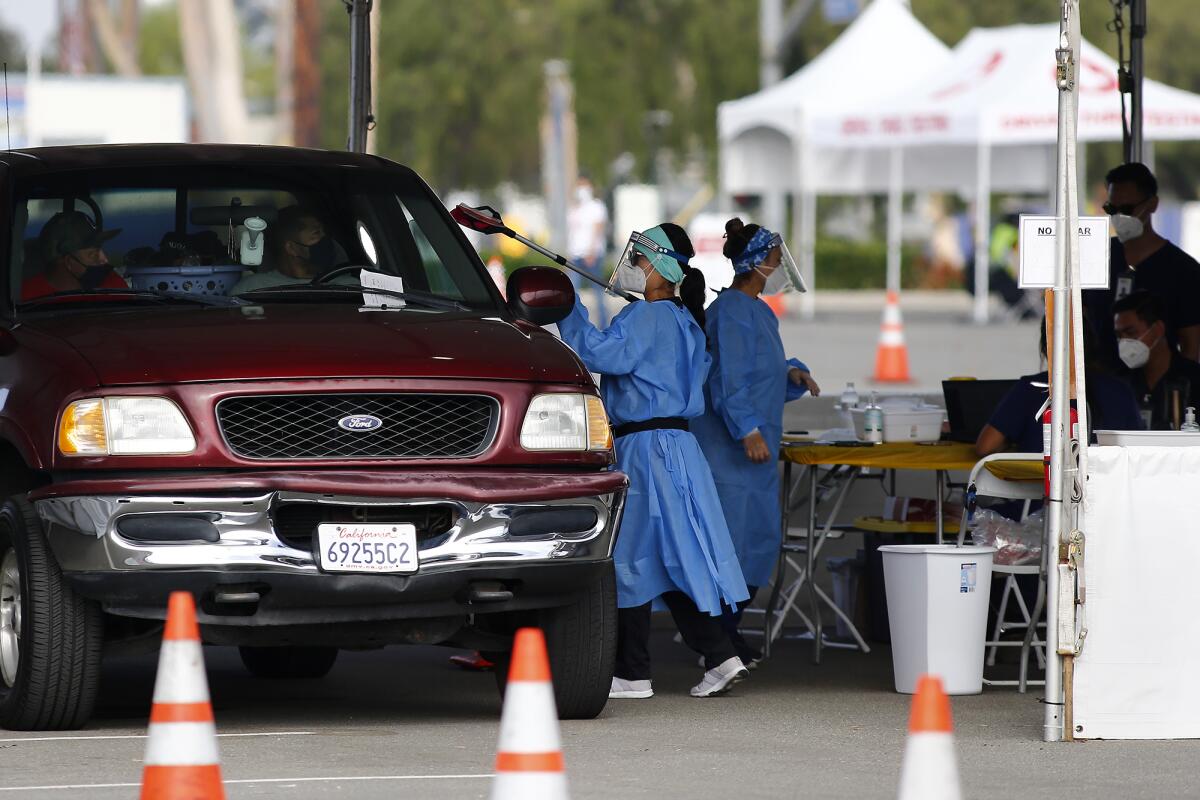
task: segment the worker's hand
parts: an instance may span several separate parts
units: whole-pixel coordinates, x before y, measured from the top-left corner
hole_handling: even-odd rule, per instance
[[[811,395],[815,397],[820,395],[820,387],[809,372],[793,366],[788,373],[789,378],[793,384],[806,387]]]
[[[761,433],[757,430],[748,435],[743,440],[744,449],[747,457],[752,463],[764,463],[770,460],[770,451]]]

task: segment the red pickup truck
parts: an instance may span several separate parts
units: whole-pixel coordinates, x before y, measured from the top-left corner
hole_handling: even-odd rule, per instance
[[[613,468],[612,440],[602,402],[584,365],[541,326],[565,317],[574,299],[570,283],[557,269],[529,267],[510,276],[506,302],[440,201],[412,170],[375,156],[299,149],[216,145],[133,145],[43,148],[0,153],[0,258],[5,266],[0,324],[0,724],[13,729],[66,729],[86,724],[94,705],[102,654],[154,642],[171,590],[195,594],[205,642],[239,647],[246,667],[261,678],[319,678],[332,667],[339,651],[403,643],[444,644],[481,650],[502,665],[516,627],[539,624],[547,633],[559,712],[565,717],[594,717],[605,706],[615,654],[615,592],[611,558],[628,481]]]

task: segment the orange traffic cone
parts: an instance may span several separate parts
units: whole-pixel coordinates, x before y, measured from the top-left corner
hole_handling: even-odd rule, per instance
[[[962,800],[953,741],[950,704],[939,677],[924,674],[919,680],[912,704],[908,737],[902,767],[898,800]]]
[[[909,382],[908,360],[898,299],[896,292],[888,290],[882,322],[875,369],[874,380],[878,382]]]
[[[565,800],[569,797],[561,747],[557,715],[544,636],[539,628],[522,628],[516,634],[502,714],[495,775],[490,800]]]
[[[783,295],[778,294],[772,295],[762,295],[761,298],[771,309],[777,318],[781,318],[785,315],[786,311]]]
[[[506,297],[506,277],[503,263],[500,258],[496,256],[492,256],[488,261],[486,265],[487,270],[502,295]]]
[[[224,800],[225,795],[221,778],[214,720],[206,679],[193,597],[188,592],[174,592],[170,595],[167,617],[156,677],[144,765],[141,800]]]

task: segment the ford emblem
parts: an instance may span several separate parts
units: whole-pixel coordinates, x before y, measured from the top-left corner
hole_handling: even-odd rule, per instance
[[[376,416],[362,414],[364,415],[352,415],[341,418],[337,423],[339,427],[345,430],[353,432],[364,432],[377,430],[383,426],[383,421]]]

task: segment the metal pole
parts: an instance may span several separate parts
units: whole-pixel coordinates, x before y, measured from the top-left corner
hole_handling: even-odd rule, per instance
[[[1130,70],[1132,80],[1131,93],[1131,155],[1130,160],[1134,162],[1142,162],[1144,153],[1143,114],[1144,80],[1145,71],[1144,52],[1144,39],[1147,31],[1146,0],[1130,0],[1131,14],[1130,45],[1131,45]]]
[[[760,30],[760,87],[764,88],[779,82],[782,78],[781,53],[782,42],[781,37],[783,22],[783,0],[760,0],[759,26]]]
[[[1078,248],[1077,209],[1071,207],[1074,190],[1074,120],[1077,112],[1076,75],[1076,55],[1079,51],[1078,0],[1061,0],[1060,46],[1057,51],[1059,94],[1058,123],[1058,188],[1056,218],[1056,259],[1053,295],[1053,350],[1051,384],[1051,444],[1050,493],[1047,511],[1047,599],[1045,707],[1042,738],[1046,741],[1060,741],[1063,737],[1063,710],[1062,659],[1059,653],[1058,629],[1059,605],[1059,552],[1070,499],[1065,482],[1069,442],[1068,424],[1070,411],[1069,315],[1070,263],[1073,248]]]
[[[975,258],[974,256],[975,292],[973,310],[973,319],[976,324],[986,324],[989,317],[989,253],[990,231],[990,193],[991,148],[988,142],[982,140],[977,146],[976,185]],[[972,265],[965,265],[969,270]]]
[[[344,0],[350,17],[350,91],[348,151],[366,153],[368,129],[373,121],[371,110],[371,51],[370,14],[374,0]]]
[[[901,287],[902,207],[903,169],[903,149],[895,145],[890,152],[887,221],[887,273],[886,288],[890,291],[899,293]]]

